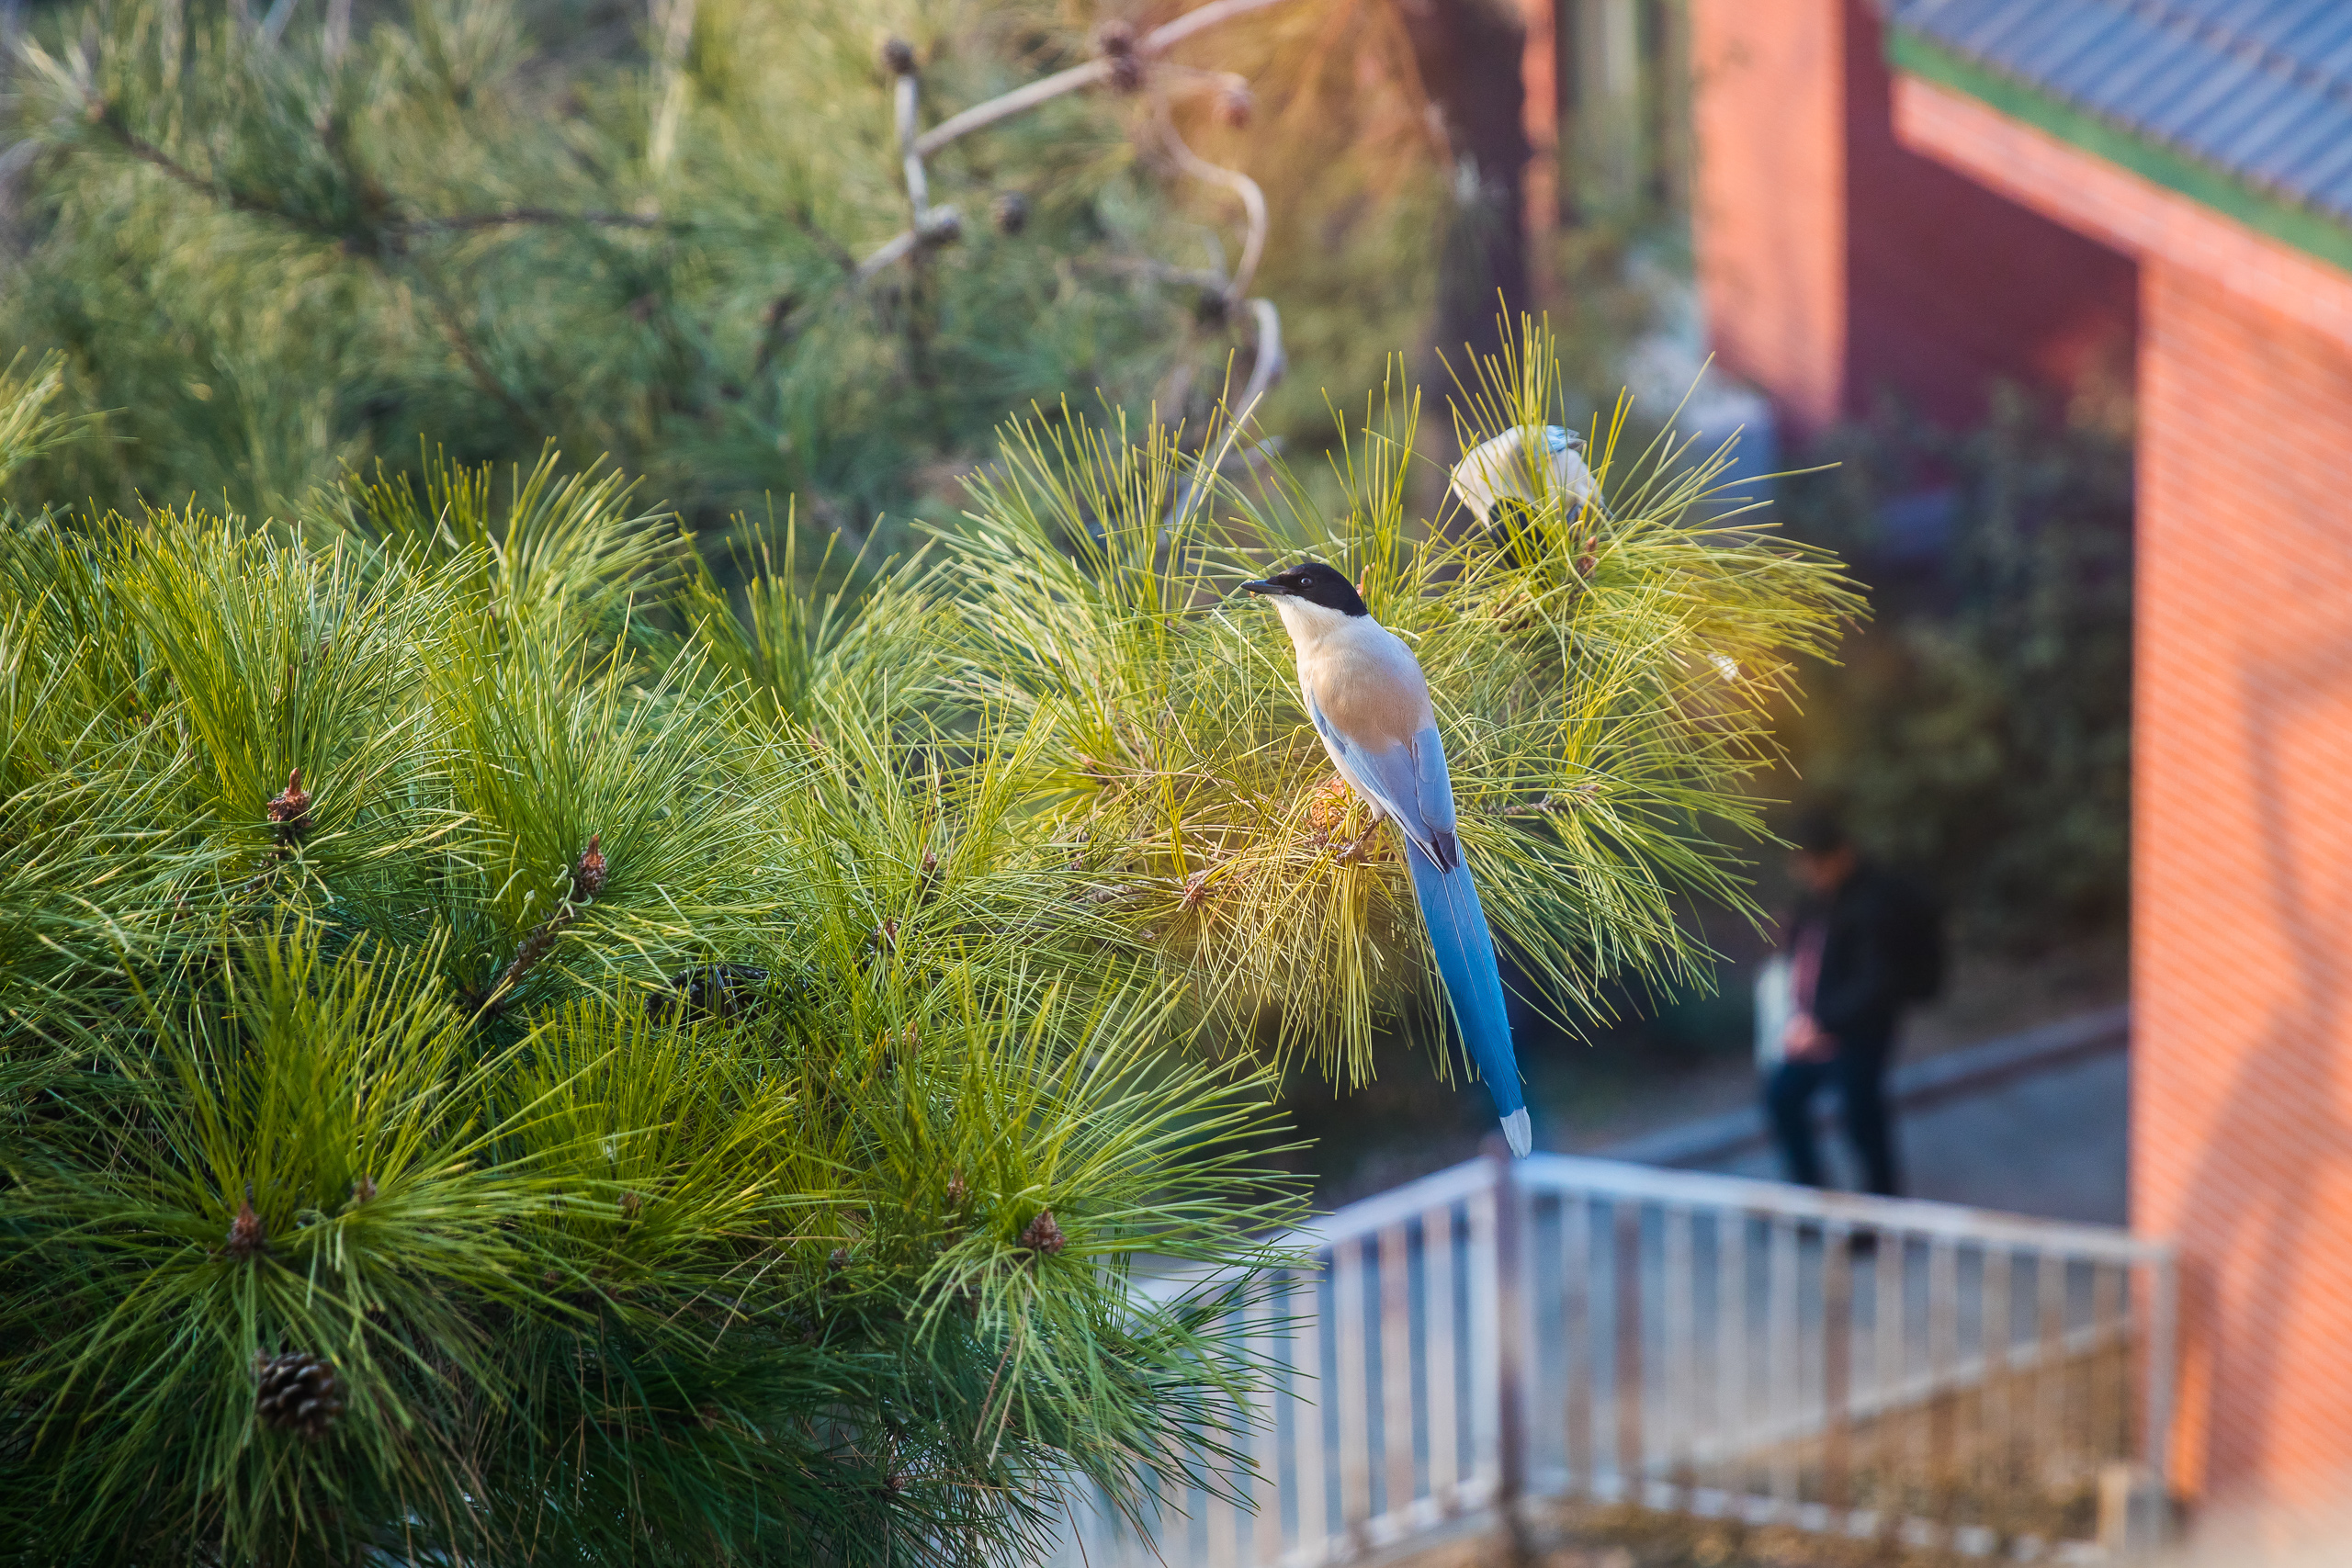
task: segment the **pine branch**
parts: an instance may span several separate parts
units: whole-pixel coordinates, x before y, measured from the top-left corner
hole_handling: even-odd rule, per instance
[[[568,895],[559,908],[526,933],[514,954],[485,995],[480,1008],[485,1017],[496,1017],[506,1009],[521,981],[546,957],[564,931],[575,921],[580,908],[603,891],[609,874],[606,857],[601,852],[600,835],[593,835],[571,869]]]
[[[492,212],[399,220],[386,227],[396,232],[468,231],[498,227],[533,225],[631,228],[675,233],[692,233],[697,226],[690,222],[645,214],[608,211],[567,212],[556,209],[524,208]]]
[[[371,253],[386,237],[395,241],[413,235],[470,231],[513,226],[618,227],[688,234],[695,224],[648,214],[595,210],[573,212],[540,208],[518,208],[489,212],[390,219],[362,231],[334,227],[291,210],[265,195],[204,176],[172,156],[165,149],[134,132],[111,107],[102,107],[94,120],[123,151],[167,175],[173,180],[236,211],[273,219],[317,238],[340,243],[363,254]]]

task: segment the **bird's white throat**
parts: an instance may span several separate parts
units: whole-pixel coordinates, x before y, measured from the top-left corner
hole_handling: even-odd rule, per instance
[[[1295,646],[1303,650],[1315,645],[1334,632],[1346,628],[1351,621],[1357,619],[1341,611],[1289,595],[1273,598],[1273,604]]]

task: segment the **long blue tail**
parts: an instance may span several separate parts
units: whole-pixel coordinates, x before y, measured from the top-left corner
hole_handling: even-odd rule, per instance
[[[1524,1104],[1498,970],[1490,934],[1467,863],[1457,863],[1452,872],[1443,871],[1418,847],[1407,842],[1407,856],[1416,894],[1430,937],[1439,972],[1470,1055],[1490,1090],[1513,1155],[1525,1156],[1532,1145],[1530,1119]]]

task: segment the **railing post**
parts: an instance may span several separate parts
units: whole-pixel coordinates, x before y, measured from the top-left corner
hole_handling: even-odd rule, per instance
[[[1620,1501],[1634,1506],[1648,1507],[1645,1418],[1647,1389],[1643,1340],[1643,1298],[1641,1287],[1641,1203],[1622,1200],[1611,1204],[1613,1244],[1611,1275],[1613,1300],[1612,1393],[1615,1421],[1615,1457],[1620,1483]]]
[[[2149,1263],[2145,1283],[2149,1293],[2146,1346],[2146,1388],[2142,1440],[2143,1461],[2163,1496],[2170,1496],[2169,1449],[2174,1419],[2175,1387],[2177,1367],[2178,1267],[2176,1257],[2168,1252]]]
[[[1532,1561],[1532,1546],[1522,1507],[1528,1475],[1526,1388],[1527,1376],[1525,1249],[1522,1196],[1513,1170],[1513,1157],[1499,1136],[1490,1136],[1486,1146],[1492,1174],[1495,1213],[1497,1396],[1499,1467],[1497,1502],[1515,1563]]]
[[[1850,1505],[1850,1377],[1852,1362],[1852,1265],[1849,1239],[1853,1233],[1841,1225],[1827,1230],[1823,1255],[1823,1444],[1820,1485],[1822,1501],[1830,1511],[1832,1530],[1844,1528]]]

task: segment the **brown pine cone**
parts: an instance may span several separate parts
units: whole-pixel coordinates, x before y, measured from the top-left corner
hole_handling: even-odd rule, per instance
[[[1315,832],[1328,834],[1338,827],[1348,807],[1351,791],[1345,781],[1335,774],[1316,786],[1310,795],[1306,813],[1307,825]]]
[[[339,1379],[334,1365],[323,1358],[295,1351],[260,1361],[257,1367],[256,1411],[263,1424],[277,1430],[296,1432],[311,1442],[321,1438],[345,1407]]]

